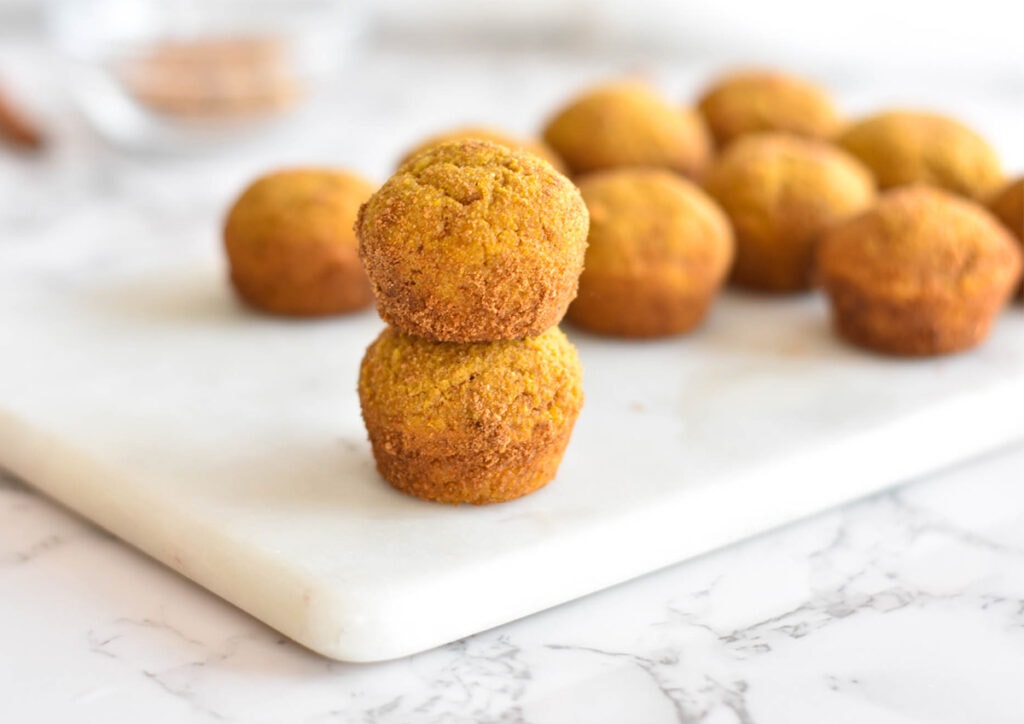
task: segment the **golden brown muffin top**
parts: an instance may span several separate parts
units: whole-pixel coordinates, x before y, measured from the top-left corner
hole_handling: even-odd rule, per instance
[[[475,341],[525,336],[555,324],[575,293],[586,245],[589,214],[576,186],[535,155],[480,140],[436,145],[410,160],[361,208],[357,225],[361,256],[376,291],[382,314],[389,322],[388,309],[401,312],[404,320],[424,328],[405,330],[450,341]],[[540,320],[544,326],[530,332]]]
[[[996,216],[1024,243],[1024,176],[1021,176],[1000,189],[990,200],[989,207]]]
[[[371,183],[355,173],[321,168],[297,168],[276,171],[264,175],[247,187],[231,208],[225,223],[225,238],[229,247],[241,253],[248,249],[256,253],[260,247],[269,244],[280,246],[320,245],[331,246],[342,245],[355,247],[357,242],[352,226],[360,206],[374,192]]]
[[[459,435],[478,428],[487,430],[494,438],[489,442],[500,446],[529,441],[537,425],[560,426],[582,406],[582,370],[575,348],[556,326],[537,336],[520,340],[458,344],[431,342],[387,327],[368,349],[361,368],[359,386],[365,406],[381,416],[377,424],[402,428],[411,439],[421,434],[432,440],[445,433]]]
[[[453,129],[430,136],[419,143],[405,154],[399,164],[399,168],[420,153],[434,146],[445,143],[470,140],[480,140],[532,153],[547,161],[562,174],[567,170],[563,161],[553,149],[537,139],[518,137],[498,129],[484,126],[466,126]]]
[[[723,274],[733,254],[732,229],[726,216],[710,197],[694,184],[668,171],[657,169],[617,169],[586,176],[580,182],[580,190],[589,209],[591,221],[585,271],[641,276],[662,271],[676,271],[681,268],[672,262],[685,262],[685,267],[699,273]]]
[[[771,235],[773,229],[783,236],[793,230],[804,232],[817,216],[830,218],[858,211],[866,206],[875,196],[874,181],[869,171],[852,156],[823,142],[782,133],[759,133],[745,136],[729,146],[714,163],[705,181],[705,188],[725,209],[739,233],[745,232],[758,236]]]
[[[881,189],[916,183],[926,183],[973,198],[987,197],[1003,180],[999,159],[994,149],[977,133],[958,121],[937,113],[909,110],[893,110],[868,117],[849,126],[836,139],[837,143],[865,163],[875,175]]]
[[[896,299],[912,298],[922,294],[970,295],[993,288],[1009,288],[1021,271],[1021,252],[1009,233],[978,204],[934,187],[916,185],[884,193],[872,209],[832,229],[824,238],[818,252],[818,267],[825,278],[840,281]]]
[[[699,177],[711,156],[711,140],[703,121],[695,111],[678,109],[644,83],[637,81],[620,81],[590,89],[572,100],[547,123],[543,135],[545,142],[561,156],[574,174],[581,174],[604,169],[626,166],[667,167],[690,177]]]
[[[731,73],[715,81],[700,98],[698,106],[718,146],[722,148],[740,136],[759,131],[781,131],[803,136],[823,139],[832,137],[839,128],[840,121],[838,113],[828,93],[822,88],[808,80],[782,72],[750,70]]]

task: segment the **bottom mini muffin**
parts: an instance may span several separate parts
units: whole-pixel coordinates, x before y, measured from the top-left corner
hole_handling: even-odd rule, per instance
[[[979,205],[932,187],[914,186],[887,192],[871,210],[831,230],[823,239],[817,255],[818,274],[831,303],[837,332],[852,343],[885,353],[908,356],[925,356],[949,353],[971,348],[984,340],[998,311],[1005,305],[1020,279],[1022,263],[1020,249],[1005,229]]]
[[[575,349],[557,327],[528,339],[459,344],[435,342],[407,335],[388,326],[368,348],[362,362],[359,383],[360,404],[379,473],[395,488],[417,497],[438,502],[483,504],[512,500],[539,489],[554,478],[583,402],[582,369]]]

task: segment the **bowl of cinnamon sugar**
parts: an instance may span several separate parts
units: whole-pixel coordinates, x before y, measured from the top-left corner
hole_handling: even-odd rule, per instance
[[[359,3],[324,0],[185,0],[169,3],[158,0],[53,0],[47,24],[66,71],[69,88],[85,116],[102,136],[121,146],[162,150],[220,144],[278,125],[315,100],[339,66],[362,28]]]

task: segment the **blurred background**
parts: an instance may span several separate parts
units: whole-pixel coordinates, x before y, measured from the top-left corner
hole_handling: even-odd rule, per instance
[[[586,84],[627,73],[644,75],[681,104],[691,103],[716,74],[737,66],[763,66],[796,72],[828,86],[851,117],[886,106],[923,107],[950,113],[978,129],[1003,153],[1009,172],[1024,166],[1024,3],[978,0],[965,4],[904,0],[862,0],[849,4],[788,0],[762,3],[728,0],[708,3],[655,0],[597,1],[327,0],[0,0],[0,92],[39,135],[40,151],[29,153],[0,149],[0,235],[11,235],[21,222],[51,213],[54,204],[124,192],[165,209],[190,204],[208,220],[247,179],[277,164],[313,163],[346,165],[382,182],[403,152],[426,135],[459,124],[486,124],[524,135],[535,134],[556,107]]]

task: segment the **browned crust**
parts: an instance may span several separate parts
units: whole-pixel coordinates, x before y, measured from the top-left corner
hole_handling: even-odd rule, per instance
[[[379,471],[393,486],[418,497],[442,502],[479,504],[504,501],[527,494],[553,478],[583,403],[582,372],[576,350],[556,326],[535,338],[466,344],[434,342],[404,334],[389,326],[367,349],[360,368],[359,389],[360,405]]]
[[[840,335],[855,345],[896,356],[934,356],[966,350],[976,346],[987,337],[995,317],[1006,301],[1006,291],[994,288],[965,302],[955,297],[944,296],[903,299],[880,297],[839,280],[834,280],[825,287],[832,306],[835,327]]]
[[[404,430],[384,428],[372,413],[364,416],[378,471],[396,489],[424,500],[452,504],[468,503],[476,505],[503,502],[524,496],[542,487],[554,478],[571,435],[575,416],[564,426],[537,425],[530,441],[501,448],[471,444],[461,435],[437,435],[428,441],[407,435]]]
[[[996,314],[1006,303],[1021,279],[1022,253],[1008,232],[978,204],[944,191],[922,185],[888,191],[872,209],[830,230],[817,252],[817,271],[831,303],[838,333],[855,344],[891,354],[914,356],[945,354],[971,348],[986,337]]]
[[[705,318],[717,291],[719,283],[709,283],[706,289],[697,294],[683,292],[677,288],[661,284],[655,279],[644,280],[608,274],[594,274],[581,289],[580,293],[570,306],[566,318],[575,325],[599,334],[632,338],[653,338],[686,333],[697,327]]]
[[[257,273],[247,277],[244,263],[236,266],[230,273],[230,279],[235,290],[243,301],[256,309],[283,316],[306,317],[326,316],[357,311],[369,307],[373,301],[372,290],[360,263],[355,249],[326,252],[321,260],[306,259],[302,264],[315,264],[319,270],[314,279],[288,280],[288,266],[282,266],[280,274],[275,277]]]

